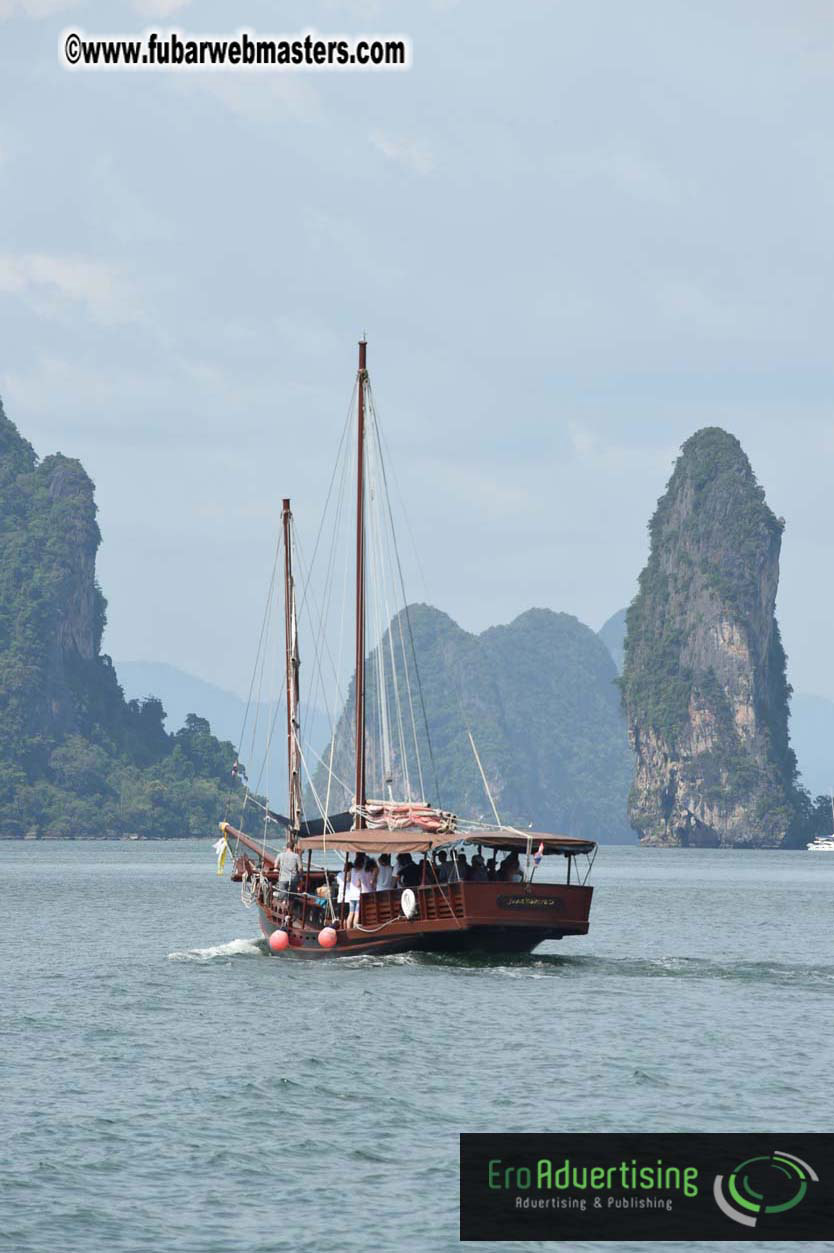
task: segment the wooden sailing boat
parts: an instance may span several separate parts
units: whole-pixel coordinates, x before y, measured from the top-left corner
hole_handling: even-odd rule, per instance
[[[227,822],[221,823],[225,847],[231,847],[235,858],[232,880],[241,883],[245,901],[258,906],[261,928],[272,950],[290,956],[317,957],[392,953],[405,950],[527,952],[544,940],[586,934],[593,889],[586,883],[596,849],[595,841],[517,830],[497,824],[460,825],[454,815],[419,800],[369,802],[366,793],[366,399],[369,390],[365,339],[360,342],[356,388],[357,404],[355,592],[355,660],[354,790],[350,824],[325,812],[319,822],[303,820],[299,717],[299,661],[290,500],[284,499],[282,514],[289,815],[285,820],[266,809],[267,819],[279,819],[287,828],[289,844],[302,856],[302,873],[289,889],[279,890],[278,853]],[[338,888],[339,862],[347,883],[351,855],[419,855],[418,871],[410,869],[413,886],[363,892],[351,926],[350,906]],[[459,875],[453,853],[467,845],[491,852],[494,866],[498,853],[517,855],[518,870],[475,881]],[[537,866],[544,857],[562,857],[566,868],[564,883],[532,882]],[[450,877],[440,868],[438,852],[447,849],[452,868]],[[579,858],[587,858],[584,876],[579,871]],[[486,780],[472,739],[472,745],[485,786]]]

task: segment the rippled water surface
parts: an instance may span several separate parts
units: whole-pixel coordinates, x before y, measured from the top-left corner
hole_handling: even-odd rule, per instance
[[[3,1135],[0,1151],[0,1245],[21,1253],[192,1250],[196,1253],[255,1253],[262,1250],[444,1250],[457,1247],[458,1133],[490,1130],[830,1130],[834,1120],[831,1075],[834,986],[834,855],[602,848],[597,860],[590,936],[546,945],[530,958],[492,959],[410,956],[303,963],[263,953],[254,912],[243,909],[235,885],[215,877],[209,841],[164,843],[0,843],[2,905],[0,1035]]]

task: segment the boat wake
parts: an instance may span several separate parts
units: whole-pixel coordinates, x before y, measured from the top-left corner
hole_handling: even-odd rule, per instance
[[[238,938],[224,944],[169,953],[168,960],[173,961],[196,962],[207,962],[217,959],[227,959],[231,957],[260,957],[266,953],[265,941],[249,938]]]
[[[767,983],[793,988],[813,988],[822,991],[834,992],[834,969],[831,965],[792,963],[773,961],[718,961],[708,958],[669,955],[655,958],[618,959],[589,956],[585,957],[571,957],[570,964],[573,973],[590,972],[624,977],[717,980],[745,983]]]
[[[834,993],[834,966],[827,964],[801,964],[770,961],[718,961],[708,958],[668,955],[649,958],[611,957],[570,953],[541,953],[498,956],[472,953],[451,955],[422,953],[414,955],[417,963],[446,968],[451,972],[473,975],[485,973],[510,978],[541,978],[550,976],[585,979],[589,977],[686,980],[718,980],[745,983],[768,983],[797,989],[802,988]]]

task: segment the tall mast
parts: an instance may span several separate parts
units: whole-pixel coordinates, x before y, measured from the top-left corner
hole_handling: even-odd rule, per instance
[[[365,547],[364,524],[364,460],[366,361],[366,342],[364,338],[359,342],[359,362],[357,380],[358,405],[357,412],[357,508],[356,541],[355,684],[355,808],[364,810],[366,802],[365,751]],[[354,817],[354,829],[359,829],[363,823],[362,817],[357,812]]]
[[[298,705],[299,701],[299,663],[294,581],[292,567],[292,517],[289,498],[283,500],[282,517],[284,551],[286,682],[288,770],[290,831],[294,833],[299,832],[301,820],[301,788],[298,741],[299,735]]]

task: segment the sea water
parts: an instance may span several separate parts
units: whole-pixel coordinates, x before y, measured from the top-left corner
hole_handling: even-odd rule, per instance
[[[458,1246],[458,1134],[463,1131],[829,1131],[834,1120],[831,1074],[834,995],[834,854],[600,848],[589,936],[545,944],[531,957],[488,958],[411,955],[302,962],[264,952],[255,912],[242,906],[237,885],[216,877],[210,841],[0,843],[2,1139],[0,1146],[0,1245],[17,1253],[165,1253],[258,1253],[269,1250],[449,1250]],[[661,1247],[583,1244],[584,1249]]]

